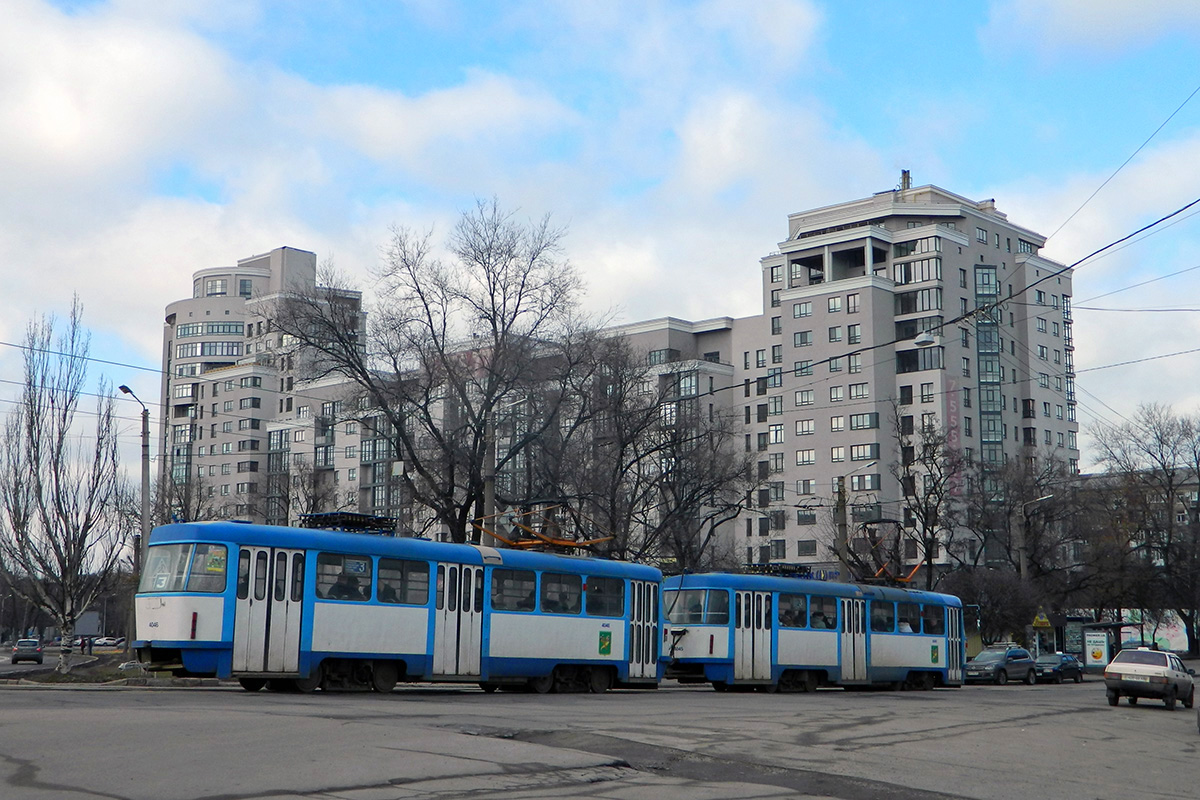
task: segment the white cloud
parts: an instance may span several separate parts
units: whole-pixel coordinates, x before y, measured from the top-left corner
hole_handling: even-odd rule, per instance
[[[1167,34],[1200,32],[1200,5],[1192,0],[1156,0],[1152,2],[1130,2],[1126,0],[994,0],[989,11],[989,20],[980,35],[985,46],[996,52],[1005,51],[1014,56],[1032,44],[1045,56],[1076,57],[1082,54],[1111,57],[1113,51],[1139,47]]]

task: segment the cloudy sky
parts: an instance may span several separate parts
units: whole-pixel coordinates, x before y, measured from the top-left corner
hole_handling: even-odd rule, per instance
[[[993,198],[1013,221],[1052,236],[1043,254],[1069,263],[1200,196],[1200,95],[1185,103],[1200,83],[1200,4],[1190,0],[1018,0],[854,3],[787,0],[684,2],[488,2],[353,0],[317,4],[262,0],[1,0],[0,47],[0,342],[16,343],[33,315],[67,312],[74,292],[82,299],[96,357],[128,366],[98,364],[96,371],[156,398],[163,306],[190,293],[190,273],[286,245],[314,251],[364,284],[392,224],[447,231],[459,211],[489,195],[533,218],[548,213],[569,227],[568,256],[588,276],[590,306],[628,321],[668,315],[694,319],[759,312],[758,261],[786,234],[786,214],[894,188],[900,171],[974,199]],[[1080,268],[1075,281],[1081,425],[1116,420],[1147,400],[1200,411],[1199,353],[1122,366],[1111,365],[1200,347],[1200,219],[1186,215],[1154,235]],[[20,377],[18,353],[0,346],[0,398]],[[1086,206],[1084,201],[1132,155],[1132,159]]]

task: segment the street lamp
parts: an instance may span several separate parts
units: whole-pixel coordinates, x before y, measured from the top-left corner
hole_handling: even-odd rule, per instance
[[[1026,502],[1021,505],[1022,522],[1019,531],[1018,553],[1019,561],[1019,574],[1022,581],[1028,580],[1028,568],[1027,545],[1031,522],[1028,508],[1036,504],[1053,498],[1055,494],[1048,494]]]
[[[146,406],[128,386],[122,384],[119,389],[122,393],[130,395],[142,408],[141,423],[141,492],[140,515],[140,533],[135,537],[134,558],[134,568],[135,582],[140,579],[142,560],[142,548],[148,543],[150,515],[149,510],[150,453],[149,410]]]

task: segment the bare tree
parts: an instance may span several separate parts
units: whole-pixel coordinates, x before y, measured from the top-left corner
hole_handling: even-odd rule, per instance
[[[6,445],[0,458],[0,571],[14,591],[53,617],[63,641],[56,670],[69,672],[69,656],[77,618],[90,606],[119,562],[129,530],[128,518],[120,511],[117,432],[110,386],[99,383],[92,433],[85,433],[80,406],[85,393],[90,338],[82,325],[82,308],[76,298],[64,330],[60,334],[52,316],[29,324],[23,349],[24,385],[19,403],[10,414],[5,427]]]
[[[955,537],[962,527],[964,504],[962,499],[968,465],[962,450],[953,445],[949,431],[932,420],[924,420],[917,426],[912,416],[903,415],[900,405],[893,405],[893,424],[901,458],[891,466],[892,473],[900,483],[905,538],[915,541],[922,562],[924,589],[931,590],[936,582],[936,560],[942,549],[954,551]]]
[[[1099,426],[1096,431],[1096,440],[1109,473],[1125,486],[1123,495],[1130,502],[1129,517],[1135,531],[1130,541],[1141,557],[1158,568],[1161,602],[1179,615],[1187,634],[1189,654],[1200,655],[1200,506],[1196,499],[1200,483],[1200,420],[1176,414],[1167,405],[1149,404],[1141,406],[1131,420],[1119,426]]]
[[[404,228],[394,228],[377,281],[378,302],[371,312],[369,330],[362,336],[359,311],[334,279],[311,296],[290,296],[273,310],[273,323],[303,346],[315,376],[337,374],[357,384],[371,409],[362,424],[387,435],[396,459],[405,465],[400,479],[408,496],[431,511],[453,540],[463,542],[488,510],[487,486],[495,463],[491,433],[496,413],[515,398],[539,396],[552,403],[566,398],[550,387],[567,387],[572,349],[564,345],[578,333],[574,312],[582,288],[576,271],[560,256],[564,230],[552,226],[548,218],[522,225],[494,200],[481,202],[462,215],[447,241],[448,261],[434,255],[432,233],[418,234]],[[518,451],[557,422],[555,413],[538,415]]]
[[[758,483],[750,456],[742,450],[740,429],[700,391],[697,371],[686,362],[652,366],[634,352],[625,339],[616,336],[597,343],[594,369],[583,371],[589,385],[579,395],[588,399],[563,438],[550,438],[556,449],[539,449],[535,465],[540,484],[552,487],[580,519],[579,526],[593,525],[596,530],[613,536],[603,549],[613,557],[655,561],[672,570],[694,570],[710,566],[717,560],[728,561],[728,554],[718,543],[720,530],[746,508],[747,495]]]

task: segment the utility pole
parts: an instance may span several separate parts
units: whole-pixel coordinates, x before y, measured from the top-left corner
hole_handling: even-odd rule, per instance
[[[837,489],[835,507],[836,538],[835,549],[839,567],[839,577],[842,582],[850,582],[850,577],[848,550],[847,498],[845,484],[845,476],[839,475],[836,479]]]

